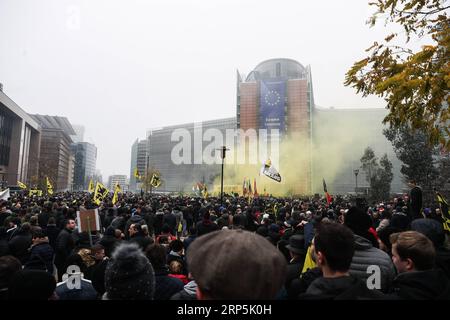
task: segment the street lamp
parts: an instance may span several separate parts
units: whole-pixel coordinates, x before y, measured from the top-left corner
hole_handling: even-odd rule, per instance
[[[357,187],[358,189],[357,181],[357,177],[359,173],[359,169],[354,169],[353,171],[355,175],[355,192],[357,195]]]
[[[229,149],[225,147],[227,146],[223,146],[219,149],[216,149],[221,151],[222,164],[221,167],[221,205],[223,205],[223,176],[224,164],[224,160],[226,155],[226,151],[230,150]]]

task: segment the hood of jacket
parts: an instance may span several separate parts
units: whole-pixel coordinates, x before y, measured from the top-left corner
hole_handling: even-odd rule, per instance
[[[191,296],[196,296],[196,292],[197,286],[196,282],[193,280],[192,280],[184,286],[184,291]]]

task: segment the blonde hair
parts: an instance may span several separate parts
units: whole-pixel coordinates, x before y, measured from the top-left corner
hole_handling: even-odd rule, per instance
[[[396,250],[398,254],[402,260],[410,259],[413,261],[415,269],[420,271],[432,269],[434,266],[434,262],[436,254],[434,246],[430,239],[429,239],[424,235],[418,232],[414,231],[406,231],[399,233],[395,233],[390,236],[390,241],[392,245],[396,244]]]

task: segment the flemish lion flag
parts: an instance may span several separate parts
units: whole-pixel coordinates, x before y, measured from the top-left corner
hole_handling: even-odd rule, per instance
[[[114,204],[118,201],[118,193],[121,192],[121,189],[119,184],[116,184],[114,193],[112,201],[113,205]]]
[[[41,197],[43,193],[42,190],[36,189],[30,189],[29,191],[29,195],[30,197],[34,195],[36,195],[40,197]]]
[[[90,192],[90,193],[95,191],[95,186],[92,179],[91,178],[89,184],[88,188],[88,192]]]
[[[48,177],[46,177],[47,192],[49,195],[53,195],[53,187]]]
[[[152,186],[156,188],[160,186],[161,182],[159,175],[158,175],[155,173],[154,173],[151,179],[151,182],[150,182]]]
[[[137,166],[134,170],[134,177],[138,179],[141,179],[141,176],[138,171]]]
[[[450,214],[449,205],[448,203],[441,193],[437,192],[436,193],[437,200],[441,208],[442,217],[444,221],[443,224],[444,230],[450,231]]]
[[[97,204],[98,205],[100,205],[100,202],[104,200],[104,198],[108,195],[109,191],[104,185],[98,182],[97,182],[93,199],[93,202]]]
[[[18,181],[17,182],[18,186],[22,189],[27,189],[27,185],[22,182]]]

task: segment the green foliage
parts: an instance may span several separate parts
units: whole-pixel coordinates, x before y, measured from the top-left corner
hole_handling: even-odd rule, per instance
[[[370,184],[370,196],[371,200],[378,201],[384,201],[390,198],[390,191],[391,183],[393,179],[392,164],[385,153],[379,161],[375,155],[374,151],[369,147],[367,147],[360,161],[361,161],[363,171],[365,171],[367,180]]]
[[[450,112],[448,107],[450,103],[449,89],[450,85],[450,31],[450,20],[447,12],[450,7],[448,0],[380,0],[368,4],[377,8],[376,13],[370,18],[368,23],[372,26],[381,18],[385,16],[385,24],[392,23],[403,26],[404,32],[389,34],[382,43],[375,42],[371,47],[366,50],[368,56],[354,64],[346,73],[345,85],[353,87],[364,96],[374,94],[385,98],[389,112],[383,121],[394,127],[406,125],[415,129],[420,129],[426,133],[430,143],[435,145],[440,143],[445,149],[450,150]],[[416,52],[408,47],[412,38],[429,42]],[[402,45],[393,44],[404,41]]]
[[[450,180],[450,159],[448,154],[443,153],[439,147],[433,146],[429,143],[429,137],[421,131],[414,131],[404,125],[403,127],[385,129],[383,133],[392,144],[395,152],[398,158],[402,163],[401,172],[404,176],[406,181],[411,180],[415,180],[422,187],[424,194],[424,199],[432,204],[434,197],[434,188],[444,191]]]

